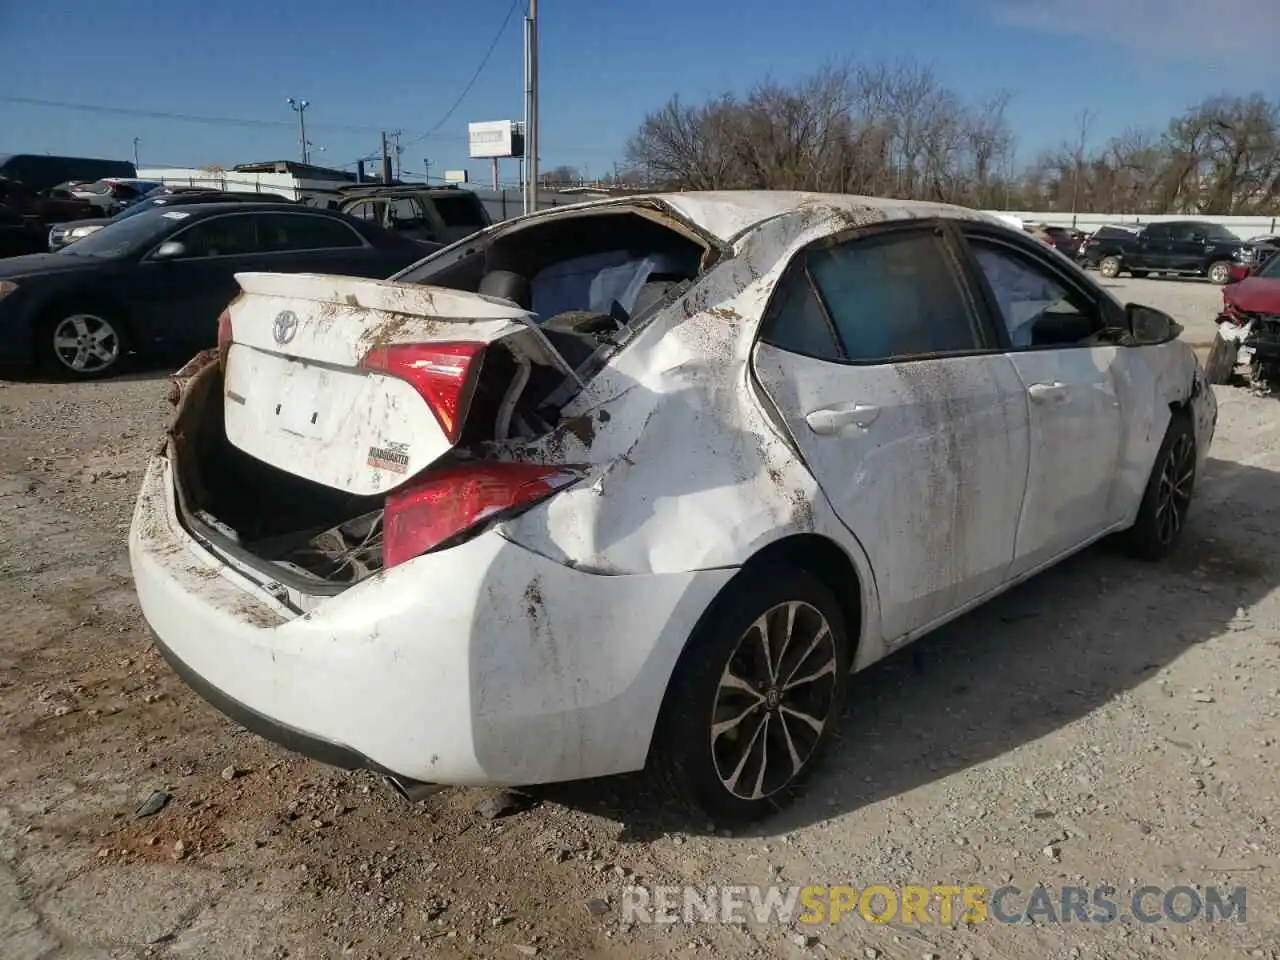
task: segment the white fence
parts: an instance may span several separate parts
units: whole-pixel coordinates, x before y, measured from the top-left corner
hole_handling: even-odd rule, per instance
[[[1226,227],[1242,239],[1248,239],[1261,235],[1272,235],[1280,233],[1280,217],[1250,217],[1228,216],[1108,214],[1085,213],[1079,214],[1017,211],[985,211],[994,215],[1019,217],[1028,225],[1041,223],[1051,226],[1071,227],[1088,233],[1104,225],[1141,225],[1155,222],[1196,220],[1213,223]]]
[[[293,200],[302,200],[320,207],[337,206],[340,196],[337,188],[352,185],[339,181],[300,178],[289,174],[199,170],[179,168],[159,168],[138,171],[140,177],[174,186],[203,187],[223,190],[277,194]],[[494,222],[503,221],[522,214],[522,195],[520,189],[501,189],[497,191],[468,184],[462,188],[473,191],[486,208]],[[580,203],[584,198],[579,195],[539,191],[538,209]]]

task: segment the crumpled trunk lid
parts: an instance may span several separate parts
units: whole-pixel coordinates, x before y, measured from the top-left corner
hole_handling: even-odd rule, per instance
[[[412,383],[364,365],[370,351],[406,344],[473,342],[488,344],[507,338],[531,336],[526,313],[509,302],[466,292],[390,282],[322,275],[247,273],[236,276],[244,292],[229,308],[233,340],[226,352],[224,379],[225,427],[228,440],[239,449],[273,466],[332,488],[360,496],[386,493],[444,456],[454,445],[427,400]]]

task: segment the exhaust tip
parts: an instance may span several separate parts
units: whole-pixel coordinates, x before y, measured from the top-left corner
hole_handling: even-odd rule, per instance
[[[446,788],[442,785],[427,783],[386,775],[385,780],[398,795],[408,803],[416,803]]]

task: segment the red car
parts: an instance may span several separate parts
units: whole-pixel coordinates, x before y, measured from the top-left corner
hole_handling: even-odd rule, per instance
[[[1210,383],[1223,384],[1229,382],[1237,362],[1249,362],[1251,379],[1255,386],[1270,388],[1280,377],[1280,257],[1273,257],[1253,269],[1239,265],[1232,267],[1229,283],[1223,287],[1223,309],[1217,318],[1218,332],[1205,365],[1206,377]]]

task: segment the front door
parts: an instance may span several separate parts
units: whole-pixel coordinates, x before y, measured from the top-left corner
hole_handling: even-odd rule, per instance
[[[216,344],[217,317],[239,291],[235,273],[264,269],[256,213],[222,213],[201,219],[165,238],[183,245],[183,251],[176,256],[160,258],[153,249],[139,264],[139,283],[131,299],[140,328],[153,346],[176,351],[197,351]],[[183,219],[188,213],[176,210],[162,216]]]
[[[800,252],[772,297],[755,357],[757,375],[783,416],[805,459],[841,520],[859,540],[873,568],[885,640],[890,643],[921,629],[1004,582],[1012,559],[1029,455],[1025,396],[1018,376],[980,320],[954,268],[948,240],[934,227],[890,229],[834,246],[825,245]]]
[[[1025,389],[1030,428],[1030,461],[1012,576],[1033,570],[1105,531],[1119,519],[1125,505],[1118,501],[1116,481],[1124,440],[1122,406],[1113,370],[1121,347],[1099,341],[1097,334],[1104,325],[1102,303],[1059,266],[1025,245],[970,233],[969,241],[994,308],[1005,324],[1010,350],[1008,355]]]

